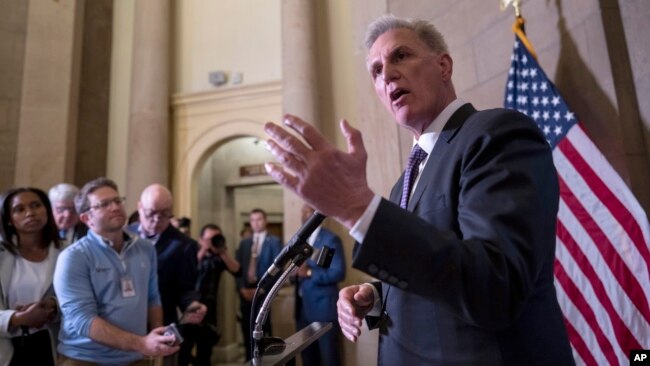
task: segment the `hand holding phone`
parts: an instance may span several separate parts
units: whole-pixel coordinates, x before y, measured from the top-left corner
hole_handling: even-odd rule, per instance
[[[170,323],[165,329],[164,335],[167,336],[172,335],[175,337],[175,341],[168,345],[172,346],[177,345],[178,345],[182,343],[184,339],[183,338],[175,323]]]

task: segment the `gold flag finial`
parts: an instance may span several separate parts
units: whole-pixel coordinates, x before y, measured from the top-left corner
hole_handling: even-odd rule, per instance
[[[521,0],[500,0],[500,8],[502,11],[506,10],[511,4],[514,8],[515,10],[515,14],[516,18],[521,16],[520,7]]]

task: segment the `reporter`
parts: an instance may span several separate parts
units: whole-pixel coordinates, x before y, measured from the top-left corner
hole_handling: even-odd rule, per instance
[[[54,365],[56,338],[58,329],[57,312],[57,304],[52,284],[54,267],[59,253],[60,244],[50,202],[45,192],[35,188],[16,188],[6,191],[0,198],[0,336],[0,365]]]

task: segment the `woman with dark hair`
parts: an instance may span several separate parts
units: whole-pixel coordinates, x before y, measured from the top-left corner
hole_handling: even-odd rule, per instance
[[[57,327],[55,320],[57,313],[57,305],[52,285],[52,279],[57,257],[60,250],[60,243],[51,205],[46,193],[36,188],[13,188],[0,195],[0,366],[11,365],[54,365]]]

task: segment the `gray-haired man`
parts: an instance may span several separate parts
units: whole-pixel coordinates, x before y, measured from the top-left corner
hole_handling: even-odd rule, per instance
[[[50,188],[48,195],[52,205],[55,221],[59,232],[59,236],[64,247],[78,240],[86,235],[88,228],[84,223],[80,221],[74,205],[74,197],[80,190],[74,185],[66,183],[59,183]]]

